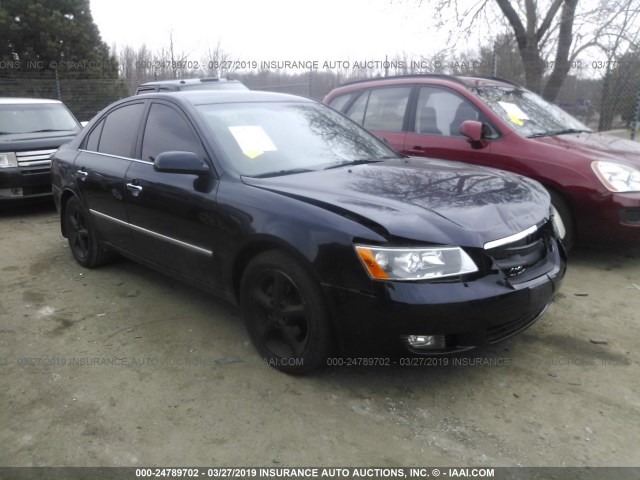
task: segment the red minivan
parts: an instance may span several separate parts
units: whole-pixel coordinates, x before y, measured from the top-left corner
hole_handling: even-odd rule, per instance
[[[587,244],[615,244],[638,245],[640,241],[640,143],[594,132],[560,108],[518,85],[504,80],[440,75],[411,75],[354,82],[340,86],[329,93],[323,101],[381,137],[399,152],[412,156],[423,156],[454,160],[507,170],[533,178],[543,184],[550,193],[556,215],[557,227],[568,248],[576,242]]]

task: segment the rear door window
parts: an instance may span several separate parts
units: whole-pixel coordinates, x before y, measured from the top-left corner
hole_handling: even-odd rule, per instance
[[[94,128],[88,136],[86,142],[85,149],[89,151],[97,151],[100,139],[100,137],[105,121],[101,120]]]
[[[144,103],[136,103],[123,106],[109,113],[104,121],[104,125],[99,143],[98,151],[102,153],[132,158],[134,154],[141,119],[144,107]]]
[[[350,101],[353,96],[353,94],[346,94],[334,98],[329,104],[331,107],[339,111],[343,111],[346,104]]]
[[[366,108],[364,116],[364,127],[371,130],[377,130],[395,132],[401,132],[411,89],[410,85],[404,87],[392,87],[380,88],[372,90]]]
[[[353,120],[362,125],[364,120],[364,116],[369,97],[370,91],[363,92],[349,108],[347,115]]]

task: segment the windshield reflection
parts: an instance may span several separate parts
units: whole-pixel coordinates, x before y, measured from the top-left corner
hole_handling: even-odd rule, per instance
[[[491,86],[493,87],[479,87],[472,89],[492,110],[520,134],[529,137],[555,135],[567,133],[590,132],[589,128],[563,110],[531,92],[520,88]]]
[[[525,198],[529,198],[533,192],[525,183],[488,173],[470,172],[465,169],[445,165],[439,162],[434,162],[419,169],[411,168],[374,168],[357,172],[356,178],[349,184],[351,189],[359,192],[396,200],[405,204],[411,203],[430,208],[463,209],[493,204],[494,205],[506,203],[514,206]]]
[[[232,166],[242,175],[258,177],[283,175],[321,169],[339,164],[348,164],[353,162],[372,161],[399,156],[383,143],[356,124],[329,108],[315,103],[289,102],[262,102],[252,103],[200,105],[198,109]]]

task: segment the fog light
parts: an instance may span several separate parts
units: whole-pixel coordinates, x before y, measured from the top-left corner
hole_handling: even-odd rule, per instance
[[[22,197],[23,195],[23,189],[20,187],[16,187],[12,188],[1,188],[0,191],[0,197]]]
[[[432,349],[441,349],[445,348],[445,335],[410,335],[405,338],[406,343],[412,348],[429,350]]]

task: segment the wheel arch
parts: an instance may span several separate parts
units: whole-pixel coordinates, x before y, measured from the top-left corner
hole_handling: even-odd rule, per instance
[[[66,213],[66,209],[68,202],[73,196],[78,197],[73,191],[69,189],[65,189],[61,194],[60,203],[60,224],[62,236],[66,238],[67,236],[66,228],[64,219]]]
[[[551,202],[553,202],[553,195],[557,196],[565,205],[571,218],[571,233],[573,237],[569,249],[576,243],[579,241],[579,229],[577,223],[577,218],[574,203],[566,191],[548,183],[543,183],[543,185],[549,193],[551,197]]]
[[[234,301],[239,304],[240,285],[243,274],[249,264],[254,258],[263,253],[272,250],[277,250],[282,251],[300,262],[315,279],[320,283],[320,280],[311,266],[311,261],[297,249],[292,245],[280,238],[268,236],[262,236],[252,240],[241,247],[234,259],[232,266],[231,277],[232,293]]]

